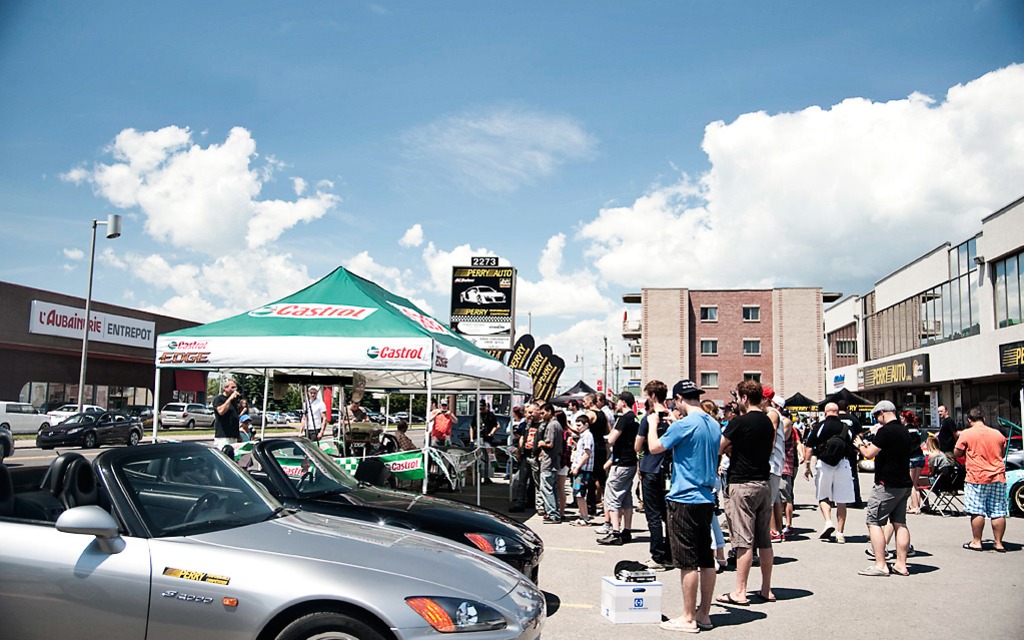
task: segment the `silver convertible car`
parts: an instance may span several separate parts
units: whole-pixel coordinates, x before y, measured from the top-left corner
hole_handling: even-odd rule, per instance
[[[63,453],[46,469],[0,467],[0,621],[0,636],[20,639],[62,637],[151,640],[259,640],[476,638],[483,640],[539,638],[546,615],[544,597],[534,584],[509,566],[469,547],[431,536],[344,518],[286,510],[221,452],[194,442],[106,450],[90,465],[79,453]]]

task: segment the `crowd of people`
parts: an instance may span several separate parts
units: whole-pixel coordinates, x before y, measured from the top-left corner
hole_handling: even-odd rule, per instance
[[[991,520],[995,551],[1002,552],[1007,510],[1003,456],[1007,440],[1000,431],[985,424],[982,412],[972,408],[967,417],[969,428],[961,430],[942,406],[942,427],[936,436],[927,436],[913,411],[898,412],[893,402],[881,401],[871,409],[872,425],[864,425],[840,403],[827,403],[821,421],[794,420],[771,388],[751,379],[737,384],[733,401],[722,407],[700,397],[705,393],[691,380],[680,380],[670,390],[663,381],[647,382],[642,403],[625,391],[616,396],[613,408],[602,394],[590,394],[563,410],[548,403],[530,403],[513,409],[511,435],[520,464],[513,480],[511,512],[525,512],[532,490],[535,495],[533,506],[543,523],[595,528],[599,545],[621,545],[633,542],[633,516],[641,504],[648,534],[649,569],[679,569],[683,596],[683,614],[660,624],[664,629],[694,633],[711,628],[710,607],[714,602],[746,607],[752,598],[772,602],[773,545],[793,535],[794,484],[802,466],[804,479],[813,480],[823,525],[817,538],[840,544],[846,541],[848,506],[863,507],[873,563],[857,573],[870,577],[911,574],[906,560],[913,552],[906,514],[921,512],[921,473],[958,465],[965,466],[964,502],[971,519],[971,539],[963,548],[980,549],[985,520]],[[737,578],[731,590],[716,594],[717,575],[728,565],[723,529],[727,531]],[[873,485],[862,503],[857,468],[859,458],[874,460]],[[747,589],[753,567],[758,566],[761,580],[756,589]],[[565,510],[575,507],[576,515],[570,519]]]

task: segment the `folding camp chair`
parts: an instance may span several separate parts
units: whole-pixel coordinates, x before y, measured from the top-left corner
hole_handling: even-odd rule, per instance
[[[936,512],[943,516],[949,515],[954,516],[964,515],[964,504],[962,498],[966,473],[965,467],[958,465],[951,465],[940,470],[933,479],[931,487],[925,494],[922,509],[932,512]]]

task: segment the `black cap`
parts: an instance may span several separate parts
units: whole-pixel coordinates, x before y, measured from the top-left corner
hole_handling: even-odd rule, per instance
[[[705,391],[700,389],[694,382],[688,379],[677,381],[673,388],[673,397],[695,398],[705,393]]]

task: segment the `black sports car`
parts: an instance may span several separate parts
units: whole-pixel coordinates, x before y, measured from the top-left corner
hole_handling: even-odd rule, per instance
[[[107,412],[99,413],[85,412],[72,415],[54,426],[44,425],[37,433],[36,446],[45,450],[66,446],[78,446],[86,448],[93,448],[102,444],[126,444],[133,447],[141,441],[143,433],[141,423],[119,413]]]
[[[254,444],[251,451],[240,456],[239,464],[286,506],[312,512],[335,515],[432,534],[475,547],[511,565],[537,583],[544,542],[530,528],[500,513],[461,502],[378,487],[359,481],[344,471],[337,462],[308,440],[296,437],[267,439]]]

